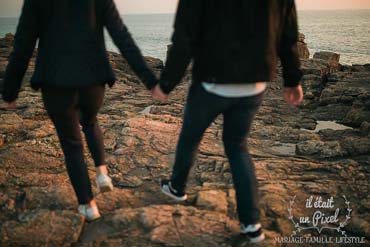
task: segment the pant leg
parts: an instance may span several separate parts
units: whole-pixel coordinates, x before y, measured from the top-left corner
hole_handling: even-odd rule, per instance
[[[78,95],[77,90],[71,89],[43,88],[42,91],[43,101],[46,109],[51,119],[55,126],[65,157],[66,166],[73,187],[78,199],[79,204],[88,204],[93,198],[90,181],[87,168],[84,160],[82,140],[79,125],[79,112],[77,107]]]
[[[234,187],[236,192],[237,208],[240,221],[245,224],[253,224],[259,222],[260,214],[258,206],[258,183],[256,178],[254,164],[248,152],[247,145],[247,137],[249,133],[253,119],[263,98],[263,94],[261,94],[256,96],[241,98],[238,102],[223,113],[224,117],[223,142],[224,142],[225,152],[229,160],[233,177]]]
[[[94,161],[96,167],[103,165],[105,165],[105,159],[104,146],[103,135],[97,119],[97,115],[103,103],[105,88],[103,85],[98,85],[96,86],[92,86],[80,89],[79,92],[79,106],[81,113],[80,122],[82,126],[85,135],[89,150],[91,154]]]
[[[188,176],[191,168],[194,163],[198,149],[199,144],[205,131],[226,106],[228,101],[227,99],[209,93],[204,90],[201,84],[193,84],[190,89],[185,108],[183,124],[178,143],[176,152],[176,156],[171,179],[172,186],[178,190],[182,191],[185,189]]]

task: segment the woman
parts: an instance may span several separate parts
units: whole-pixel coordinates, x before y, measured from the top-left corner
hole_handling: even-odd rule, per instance
[[[95,163],[97,175],[97,186],[100,191],[104,192],[112,190],[113,186],[108,174],[104,156],[104,147],[102,133],[98,124],[97,115],[104,99],[105,84],[112,86],[116,80],[108,59],[104,41],[104,27],[106,27],[113,40],[134,71],[140,78],[149,90],[157,83],[155,76],[148,67],[141,53],[120,17],[113,0],[25,0],[14,41],[14,49],[5,73],[3,98],[9,108],[13,108],[18,95],[22,80],[27,69],[30,58],[38,40],[38,52],[35,70],[31,80],[31,86],[35,89],[41,89],[44,105],[55,127],[64,153],[67,170],[79,203],[79,212],[86,216],[86,220],[94,220],[100,217],[99,211],[93,196],[88,171],[83,158],[83,145],[79,125],[82,125],[89,149]]]
[[[249,235],[251,242],[257,243],[265,238],[261,228],[258,201],[258,190],[253,161],[247,151],[247,138],[255,115],[262,101],[266,83],[275,77],[277,56],[281,59],[285,83],[284,98],[290,105],[297,105],[302,101],[303,93],[300,85],[301,73],[296,44],[298,37],[298,31],[295,4],[292,0],[272,1],[250,0],[235,0],[231,1],[219,0],[180,0],[175,23],[175,30],[172,38],[173,42],[159,85],[154,88],[153,95],[157,99],[166,100],[168,95],[180,81],[191,59],[193,59],[193,82],[188,95],[184,116],[184,120],[177,148],[175,162],[171,179],[161,181],[161,190],[167,195],[181,202],[187,199],[185,191],[189,172],[194,162],[199,144],[205,131],[218,115],[223,115],[223,141],[226,155],[230,164],[236,195],[238,213],[241,224],[241,233]]]

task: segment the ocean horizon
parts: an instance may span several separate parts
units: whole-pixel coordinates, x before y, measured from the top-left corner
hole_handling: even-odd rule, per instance
[[[370,9],[368,10],[303,10],[298,12],[300,32],[306,36],[306,41],[312,57],[314,52],[321,51],[329,51],[339,53],[341,56],[340,62],[343,64],[365,64],[370,63]],[[122,17],[140,48],[145,56],[150,56],[165,60],[167,49],[167,45],[171,43],[170,39],[173,31],[174,14],[125,14]],[[15,33],[18,21],[18,17],[0,17],[0,37],[2,37],[7,33]],[[109,35],[106,32],[106,44],[108,50],[118,52]]]

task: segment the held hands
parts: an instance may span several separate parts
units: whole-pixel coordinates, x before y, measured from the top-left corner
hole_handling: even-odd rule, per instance
[[[155,100],[157,100],[162,102],[166,102],[168,99],[168,95],[164,93],[163,92],[161,89],[159,84],[158,84],[151,90],[152,96]]]
[[[286,103],[292,106],[294,106],[299,105],[302,101],[304,96],[303,95],[303,90],[301,85],[296,86],[298,87],[285,87],[283,93],[283,97]]]

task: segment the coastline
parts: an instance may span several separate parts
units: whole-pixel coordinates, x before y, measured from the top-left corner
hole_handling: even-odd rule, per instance
[[[312,54],[319,51],[329,51],[341,54],[341,63],[349,65],[370,63],[370,46],[368,40],[370,40],[370,35],[367,27],[370,25],[370,10],[325,10],[313,11],[306,10],[299,12],[299,31],[306,34],[309,49]],[[166,52],[166,46],[170,41],[173,28],[174,14],[144,15],[126,15],[123,9],[123,19],[136,40],[144,55],[155,57],[165,60]],[[0,16],[0,37],[9,32],[16,30],[17,22],[17,18],[3,22]],[[108,34],[106,34],[106,43],[108,50],[117,52],[115,47]]]
[[[191,76],[188,72],[183,82],[172,94],[168,103],[152,102],[150,95],[140,83],[120,54],[109,52],[110,60],[119,79],[115,86],[107,91],[107,97],[99,117],[106,138],[105,147],[110,172],[116,189],[112,193],[98,196],[98,203],[104,216],[100,222],[87,223],[75,210],[77,206],[64,166],[64,162],[54,129],[45,112],[39,93],[31,90],[27,85],[35,61],[31,62],[19,100],[19,108],[14,111],[0,110],[0,205],[2,212],[0,216],[0,246],[34,245],[39,246],[174,246],[244,246],[245,238],[239,235],[235,209],[236,205],[229,166],[224,155],[220,136],[222,118],[217,119],[207,132],[200,147],[199,160],[192,172],[188,190],[191,199],[183,205],[178,205],[162,196],[159,190],[158,179],[168,176],[171,169],[177,136],[181,126],[184,103]],[[303,204],[309,195],[334,198],[336,207],[345,209],[345,203],[339,199],[342,195],[346,196],[353,210],[349,224],[343,228],[350,237],[365,237],[366,244],[370,244],[370,200],[369,196],[370,134],[370,65],[340,65],[338,54],[321,52],[308,59],[305,39],[301,36],[300,42],[304,75],[303,82],[306,98],[300,108],[290,108],[282,102],[281,91],[282,80],[280,72],[276,81],[269,83],[264,102],[253,125],[249,147],[255,161],[257,176],[260,183],[262,223],[266,229],[267,241],[258,246],[282,246],[274,240],[279,237],[289,237],[296,228],[289,220],[288,208],[289,202],[296,195],[296,203],[293,209],[295,217],[311,214]],[[10,35],[7,40],[0,39],[0,82],[3,76],[11,48],[12,39]],[[302,236],[340,237],[337,231],[328,229],[319,234],[312,231],[301,232]],[[148,63],[158,75],[163,67],[163,62],[155,58],[147,57]],[[87,156],[91,180],[95,178],[91,158]],[[325,129],[317,127],[323,121],[328,122]],[[331,123],[335,122],[348,128],[339,128]],[[321,246],[337,246],[330,243]],[[341,213],[340,221],[346,217]]]

